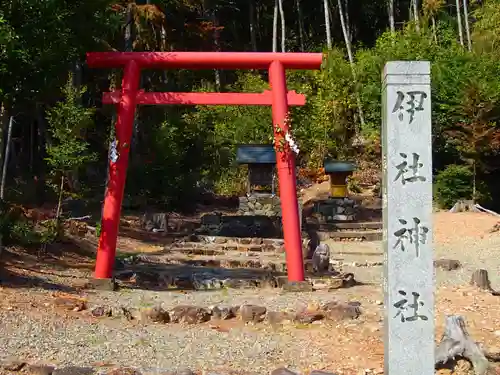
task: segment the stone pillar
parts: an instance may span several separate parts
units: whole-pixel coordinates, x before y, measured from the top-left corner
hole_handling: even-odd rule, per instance
[[[385,268],[384,284],[385,302],[385,375],[434,375],[434,293],[432,235],[432,161],[430,63],[425,61],[393,61],[386,64],[383,74],[382,124],[383,172],[383,229]]]

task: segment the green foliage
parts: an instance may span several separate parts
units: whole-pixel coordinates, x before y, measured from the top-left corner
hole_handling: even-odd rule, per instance
[[[444,208],[451,208],[458,200],[465,199],[472,199],[473,189],[473,174],[468,167],[460,165],[450,165],[436,175],[435,180],[435,199],[440,206]]]
[[[59,102],[47,112],[47,119],[49,123],[49,131],[52,137],[52,142],[47,147],[47,156],[46,160],[51,170],[52,175],[59,179],[69,172],[75,171],[80,169],[88,163],[96,160],[97,154],[89,150],[89,144],[85,140],[85,133],[93,124],[93,118],[94,110],[85,108],[77,103],[78,95],[83,94],[84,90],[79,92],[73,86],[71,74],[66,85],[63,89],[65,100]],[[54,188],[57,192],[59,188],[56,182]]]
[[[27,219],[18,209],[11,207],[3,201],[1,204],[0,223],[0,235],[2,239],[2,244],[8,246],[17,245],[27,247],[36,247],[46,245],[54,242],[60,237],[61,233],[59,223],[55,220],[49,220],[45,222],[35,223]]]

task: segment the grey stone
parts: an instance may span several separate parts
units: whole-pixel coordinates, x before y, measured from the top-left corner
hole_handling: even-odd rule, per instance
[[[42,365],[30,365],[26,367],[26,370],[27,374],[34,375],[52,375],[54,371],[55,367],[54,366]]]
[[[53,375],[93,375],[95,372],[93,368],[87,367],[79,367],[74,366],[70,367],[67,367],[55,369],[52,374]]]
[[[455,270],[461,268],[462,265],[461,265],[460,261],[451,259],[439,259],[434,261],[434,267],[443,269],[448,271]]]
[[[328,372],[319,370],[314,370],[312,371],[311,371],[310,375],[337,375],[337,373]]]
[[[113,369],[108,372],[107,375],[141,375],[143,374],[139,371],[133,368],[116,368],[118,369]]]
[[[187,368],[182,368],[184,369],[180,369],[175,372],[175,375],[195,375],[195,373],[191,370]]]
[[[210,312],[203,308],[194,306],[186,306],[182,305],[174,308],[169,312],[170,319],[172,323],[178,323],[197,324],[209,321],[211,317]]]
[[[155,307],[143,309],[141,312],[141,320],[146,321],[150,321],[156,323],[169,323],[170,321],[170,317],[167,311],[166,311],[162,308],[159,306],[155,306]]]
[[[311,292],[313,291],[313,287],[312,282],[305,280],[307,281],[288,281],[282,285],[282,290],[286,292]]]
[[[26,362],[13,358],[8,358],[0,362],[0,369],[7,371],[11,371],[15,372],[19,371],[24,367],[26,366]]]
[[[431,115],[430,63],[423,61],[393,61],[386,64],[383,76],[383,122],[382,126],[383,162],[383,199],[385,264],[384,287],[387,320],[385,325],[385,355],[386,373],[392,375],[434,375],[434,304],[432,226],[432,150]]]
[[[92,289],[104,291],[115,291],[118,289],[118,285],[115,280],[114,278],[108,279],[95,279],[93,278],[88,281],[86,285],[87,290],[88,289]]]
[[[216,307],[211,308],[212,319],[221,320],[228,320],[235,317],[235,315],[231,308],[214,306]]]
[[[285,368],[280,368],[273,370],[271,373],[271,375],[296,375],[298,374],[294,372]]]
[[[352,319],[357,319],[361,315],[361,311],[360,306],[343,303],[337,301],[333,301],[323,305],[321,308],[324,314],[324,316],[327,320],[338,321]]]
[[[330,266],[330,247],[326,244],[319,244],[314,251],[312,258],[313,272],[318,273],[323,273],[328,271]]]
[[[253,305],[242,305],[239,310],[239,313],[243,322],[247,323],[250,322],[256,323],[260,322],[264,320],[267,309],[265,307]]]
[[[94,317],[111,317],[112,315],[112,310],[111,308],[107,306],[101,305],[102,306],[97,306],[92,309],[91,311],[91,315]]]

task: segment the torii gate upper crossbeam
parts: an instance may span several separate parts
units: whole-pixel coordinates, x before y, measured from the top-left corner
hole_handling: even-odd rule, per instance
[[[97,52],[87,54],[87,65],[93,68],[124,68],[124,73],[121,92],[104,93],[103,103],[113,103],[118,105],[118,113],[116,127],[116,158],[110,159],[108,184],[103,209],[101,232],[96,262],[95,275],[96,279],[108,279],[112,277],[115,257],[119,223],[128,163],[129,147],[131,139],[136,106],[140,104],[166,105],[171,104],[196,105],[272,105],[274,138],[276,147],[277,164],[288,277],[289,281],[304,281],[304,273],[300,227],[296,189],[295,162],[293,153],[283,140],[288,130],[288,105],[302,105],[306,102],[304,96],[291,91],[287,93],[285,69],[320,69],[324,55],[320,53],[255,53],[233,52]],[[141,70],[150,68],[225,69],[268,69],[271,92],[255,93],[146,93],[139,89]]]

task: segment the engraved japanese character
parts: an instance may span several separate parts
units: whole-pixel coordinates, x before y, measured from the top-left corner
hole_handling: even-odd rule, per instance
[[[398,239],[393,248],[399,247],[402,251],[406,251],[406,247],[408,243],[414,245],[416,253],[416,257],[419,257],[420,253],[420,244],[426,244],[427,238],[429,232],[429,228],[425,226],[421,225],[421,220],[415,216],[413,219],[413,226],[409,228],[404,227],[393,233]],[[405,219],[399,219],[399,222],[404,225],[409,224]]]
[[[398,112],[398,119],[403,122],[404,116],[403,112],[405,109],[403,102],[407,94],[409,97],[409,99],[406,103],[408,107],[407,106],[406,112],[410,114],[409,124],[411,124],[414,119],[415,113],[417,111],[423,111],[423,105],[424,101],[427,97],[426,93],[422,91],[410,91],[406,93],[406,94],[400,91],[397,91],[397,98],[392,113]],[[416,96],[419,96],[418,101]]]
[[[423,167],[423,163],[419,162],[420,155],[416,153],[412,153],[413,161],[411,164],[408,164],[408,161],[405,160],[396,166],[398,170],[398,174],[394,180],[394,182],[401,178],[402,185],[404,185],[408,182],[426,181],[425,177],[419,175],[419,170]],[[408,155],[405,153],[400,153],[400,155],[403,159],[407,159]],[[411,175],[408,177],[405,175],[410,172],[411,170]]]
[[[428,317],[422,314],[419,314],[419,308],[424,306],[424,302],[419,300],[420,294],[416,292],[411,292],[413,299],[413,303],[408,304],[407,293],[403,290],[399,290],[398,292],[403,298],[397,302],[392,305],[399,310],[398,311],[394,318],[400,316],[401,322],[409,322],[416,321],[420,319],[427,322]],[[410,309],[412,310],[412,315],[405,315],[404,313]]]

